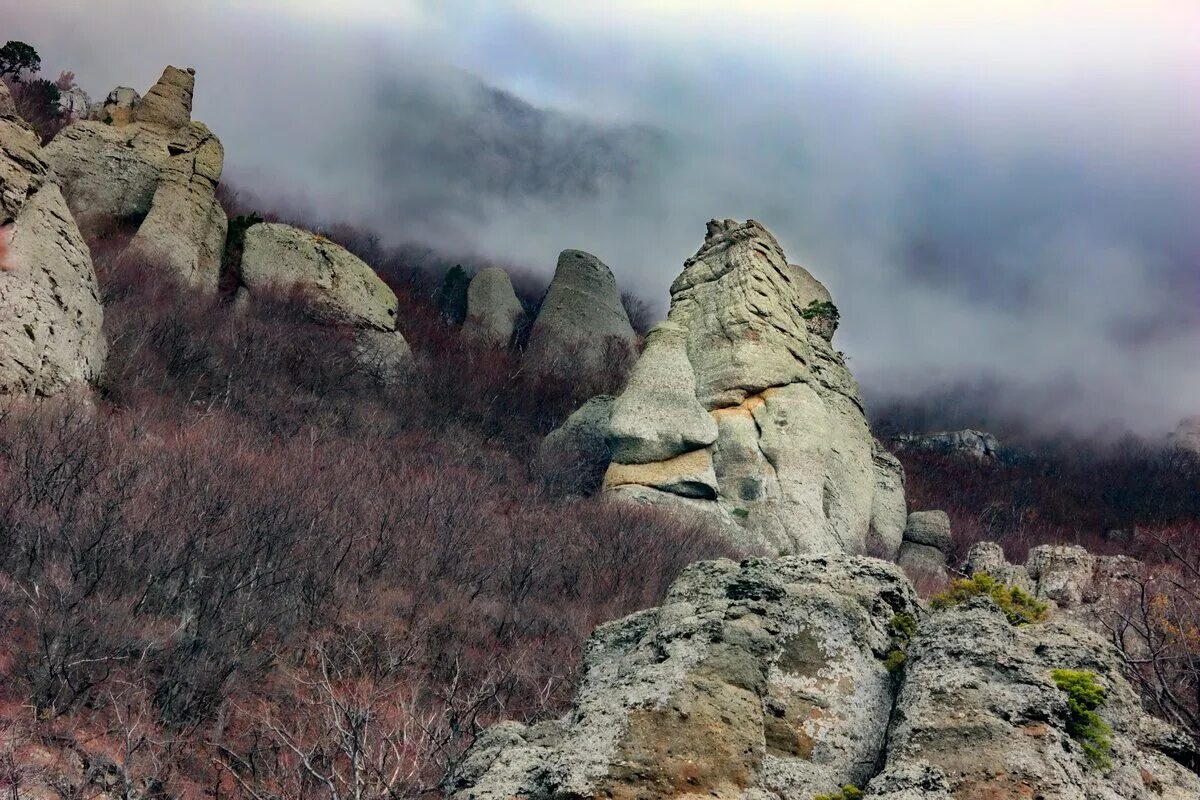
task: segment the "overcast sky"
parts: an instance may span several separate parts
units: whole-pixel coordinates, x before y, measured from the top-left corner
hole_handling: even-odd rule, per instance
[[[997,379],[999,399],[1013,409],[1085,431],[1159,433],[1200,406],[1200,5],[1190,1],[808,2],[629,0],[413,0],[322,2],[0,0],[1,38],[21,38],[40,48],[48,73],[70,68],[97,99],[118,83],[146,90],[167,62],[198,69],[196,112],[226,143],[227,179],[246,189],[374,227],[388,239],[424,239],[445,250],[471,251],[550,272],[560,248],[587,248],[611,265],[622,283],[664,307],[667,286],[700,243],[708,217],[757,218],[777,235],[788,255],[828,284],[844,316],[837,340],[870,398],[910,394],[961,380]]]

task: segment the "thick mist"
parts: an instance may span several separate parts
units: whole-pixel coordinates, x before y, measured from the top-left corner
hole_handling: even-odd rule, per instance
[[[40,48],[47,73],[70,68],[96,99],[119,83],[146,90],[167,63],[197,67],[196,115],[223,137],[230,182],[276,202],[372,227],[387,241],[420,241],[447,253],[472,252],[551,273],[558,250],[573,246],[593,251],[611,265],[622,283],[665,310],[666,289],[713,216],[761,219],[791,256],[828,284],[843,314],[838,343],[872,403],[963,383],[988,385],[994,406],[1049,428],[1099,435],[1163,433],[1185,414],[1200,413],[1200,96],[1200,51],[1187,37],[1200,15],[1183,4],[1161,3],[1134,14],[1115,4],[1064,2],[1051,12],[1021,2],[942,14],[933,3],[914,2],[910,14],[837,11],[839,4],[764,4],[737,15],[714,3],[666,4],[619,0],[604,5],[527,2],[259,3],[252,12],[232,2],[166,4],[127,0],[103,3],[0,0],[3,38],[21,38]]]

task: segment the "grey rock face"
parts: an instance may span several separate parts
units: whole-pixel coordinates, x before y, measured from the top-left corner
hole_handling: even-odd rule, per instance
[[[301,292],[317,315],[329,324],[346,326],[355,330],[358,358],[361,364],[383,382],[393,382],[408,374],[411,352],[401,333],[396,330],[397,298],[371,267],[340,246],[319,235],[283,224],[263,223],[249,227],[245,234],[241,267],[242,284],[251,302],[256,294],[276,289]]]
[[[604,469],[611,458],[610,423],[614,398],[602,394],[591,399],[570,415],[562,425],[547,435],[539,447],[538,458],[538,470],[545,476],[589,490],[598,488]]]
[[[615,279],[610,269],[595,256],[578,250],[564,250],[559,257],[556,271],[533,326],[526,358],[535,368],[568,374],[581,368],[591,368],[601,365],[612,347],[632,354],[636,346],[636,337],[623,306]]]
[[[1189,752],[1176,730],[1144,713],[1137,694],[1122,677],[1120,657],[1104,639],[1065,618],[1016,628],[988,598],[924,616],[910,587],[894,565],[868,558],[832,555],[693,564],[672,585],[662,605],[598,628],[585,650],[583,676],[572,710],[562,719],[529,726],[506,722],[484,731],[449,784],[453,800],[710,797],[732,800],[809,799],[851,783],[865,787],[869,800],[950,800],[1195,798],[1200,779],[1171,758]],[[1069,732],[1067,695],[1054,682],[1054,669],[1089,671],[1108,692],[1099,714],[1113,730],[1109,768],[1095,767]],[[916,635],[905,645],[892,626],[899,613],[919,619]],[[889,675],[883,660],[897,647],[907,647],[903,671]]]
[[[6,83],[0,86],[0,118],[16,118],[17,114],[15,104]]]
[[[46,182],[20,209],[12,229],[7,270],[0,270],[0,394],[54,395],[70,387],[95,381],[103,365],[106,349],[102,331],[103,314],[90,253],[56,184]]]
[[[904,489],[904,470],[898,459],[875,440],[873,447],[875,485],[871,514],[871,528],[874,532],[882,552],[872,554],[892,560],[897,558],[907,525],[908,513]]]
[[[202,123],[194,122],[181,129],[168,145],[169,158],[162,167],[149,211],[130,246],[148,256],[155,265],[166,269],[189,285],[208,292],[217,290],[228,219],[215,194],[223,168],[223,145]]]
[[[317,234],[279,223],[262,223],[250,227],[245,234],[242,267],[242,281],[252,297],[256,292],[275,287],[284,289],[299,288],[310,293],[314,307],[328,320],[337,324],[388,331],[395,330],[397,300],[394,294],[369,266],[345,249]]]
[[[512,338],[518,322],[524,315],[524,309],[514,291],[508,274],[502,269],[493,267],[482,270],[472,278],[467,294],[467,314],[462,327],[463,335],[494,347],[506,347]]]
[[[938,510],[913,512],[908,515],[907,525],[904,534],[905,540],[935,548],[948,556],[953,548],[953,542],[950,520],[946,512]]]
[[[1171,737],[1169,726],[1145,714],[1136,693],[1122,676],[1119,655],[1103,638],[1069,621],[1057,620],[1021,627],[1012,626],[990,600],[982,599],[926,617],[909,648],[904,682],[898,696],[883,771],[868,784],[866,796],[874,800],[906,800],[918,798],[1106,798],[1193,797],[1200,789],[1200,779],[1155,747]],[[1087,670],[1107,689],[1107,701],[1098,712],[1113,729],[1110,769],[1095,768],[1068,731],[1067,696],[1057,688],[1051,674],[1054,669]]]
[[[7,87],[0,80],[0,226],[10,223],[27,201],[41,186],[45,180],[48,167],[37,135],[17,114]]]
[[[529,727],[507,723],[485,732],[454,779],[454,796],[459,799],[498,800],[502,798],[712,796],[724,799],[750,796],[810,798],[849,783],[866,783],[879,756],[891,712],[893,680],[882,662],[893,644],[889,624],[895,613],[917,614],[916,598],[895,566],[869,558],[789,558],[774,560],[700,562],[688,568],[673,585],[662,606],[598,628],[584,653],[584,675],[572,713],[560,721]]]
[[[73,120],[87,120],[92,103],[87,93],[81,87],[74,87],[60,94],[59,111]]]
[[[134,115],[135,120],[143,125],[160,127],[174,131],[188,124],[191,120],[191,116],[195,79],[195,71],[189,68],[185,70],[168,65],[164,71],[158,82],[148,91],[137,106]]]
[[[142,99],[131,89],[120,87],[111,92],[103,108],[94,114],[100,119],[76,122],[60,132],[45,150],[53,178],[60,183],[72,211],[87,224],[93,219],[142,220],[130,247],[183,283],[206,292],[216,291],[227,224],[225,213],[214,197],[223,169],[223,146],[205,125],[190,120],[195,73],[168,66],[159,82]]]
[[[923,434],[902,434],[892,438],[892,444],[896,449],[970,456],[979,460],[994,460],[999,456],[1000,445],[996,437],[989,433],[967,429],[958,431]]]
[[[902,543],[897,560],[898,565],[914,580],[924,577],[929,577],[939,580],[944,580],[948,577],[947,572],[947,559],[945,553],[936,547],[906,540]]]
[[[854,380],[820,328],[811,326],[806,311],[815,302],[828,302],[828,292],[802,268],[789,264],[778,243],[758,222],[711,221],[705,243],[672,285],[669,318],[653,331],[612,416],[614,453],[605,488],[626,498],[705,512],[738,543],[776,553],[821,552],[864,552],[872,525],[892,555],[898,550],[903,526],[902,470],[871,437]]]

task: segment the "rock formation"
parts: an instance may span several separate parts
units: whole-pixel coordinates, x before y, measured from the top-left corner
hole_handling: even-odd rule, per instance
[[[614,398],[604,395],[593,397],[568,417],[564,423],[545,437],[538,450],[538,470],[545,477],[589,493],[598,489],[605,469],[613,456],[609,433]]]
[[[562,720],[529,727],[508,723],[484,732],[456,780],[458,800],[572,797],[808,797],[849,783],[866,784],[884,743],[892,708],[893,678],[884,661],[893,646],[892,620],[897,614],[916,615],[916,598],[895,566],[868,558],[789,558],[776,560],[700,562],[689,567],[672,586],[662,606],[597,628],[585,651],[583,677],[572,713]]]
[[[637,338],[622,303],[616,281],[610,269],[595,256],[579,250],[564,250],[559,257],[556,271],[532,328],[525,359],[537,369],[568,374],[603,365],[613,349],[619,354],[635,352]]]
[[[1051,601],[1062,615],[1097,630],[1101,630],[1115,604],[1138,587],[1138,581],[1143,575],[1142,563],[1130,556],[1098,556],[1077,545],[1041,545],[1031,549],[1024,565],[1015,565],[1008,562],[1001,547],[997,543],[983,542],[972,547],[961,570],[968,575],[983,571],[1006,583],[1021,587],[1039,599]]]
[[[611,428],[615,454],[605,480],[606,491],[623,498],[701,512],[720,523],[727,534],[741,544],[775,553],[822,552],[865,552],[872,530],[884,555],[894,558],[900,546],[906,517],[899,464],[871,437],[857,387],[840,354],[829,345],[838,317],[825,288],[803,268],[788,263],[778,243],[758,222],[711,221],[706,241],[672,285],[669,317],[652,331],[624,391],[614,404]]]
[[[514,291],[508,274],[502,269],[493,267],[482,270],[474,276],[468,287],[466,316],[462,329],[463,335],[492,346],[506,347],[512,338],[518,322],[524,315],[524,309]]]
[[[908,649],[904,681],[898,694],[882,772],[866,786],[869,800],[950,800],[1004,798],[1192,798],[1200,791],[1200,778],[1172,758],[1188,747],[1178,731],[1146,714],[1134,689],[1123,679],[1119,654],[1099,636],[1069,621],[1058,619],[1020,627],[1013,627],[989,599],[978,599],[966,605],[927,616]],[[1112,729],[1108,765],[1094,763],[1071,735],[1069,697],[1057,686],[1052,672],[1064,669],[1089,673],[1107,693],[1099,715]]]
[[[411,353],[402,335],[396,330],[397,298],[371,267],[343,248],[320,235],[279,223],[261,223],[249,227],[245,233],[240,271],[242,283],[251,299],[258,293],[274,289],[301,290],[318,316],[330,324],[347,326],[355,331],[361,361],[383,380],[389,381],[398,378]]]
[[[92,102],[86,91],[77,86],[61,92],[59,102],[59,111],[73,121],[87,119],[91,111]]]
[[[97,114],[101,119],[79,121],[62,130],[46,149],[47,160],[73,212],[83,220],[111,219],[141,222],[130,246],[183,282],[208,291],[216,290],[227,223],[226,215],[214,196],[223,168],[223,148],[205,125],[190,121],[195,72],[168,66],[160,79],[142,99],[127,87],[115,89]]]
[[[869,558],[829,555],[693,564],[675,581],[661,606],[600,627],[585,649],[582,679],[573,708],[563,719],[529,726],[506,722],[483,732],[450,783],[454,800],[697,797],[807,800],[850,784],[864,788],[868,800],[996,800],[1012,798],[1195,798],[1200,779],[1174,760],[1191,752],[1180,733],[1144,713],[1136,694],[1121,676],[1119,655],[1102,638],[1065,619],[1015,628],[989,597],[929,615],[922,612],[910,586],[895,565]],[[1059,669],[1087,671],[1107,692],[1099,713],[1112,730],[1107,766],[1097,766],[1071,734],[1069,701],[1052,674]]]
[[[936,510],[909,513],[898,558],[898,564],[912,577],[925,575],[944,580],[948,577],[947,565],[953,549],[953,541],[949,517],[944,511]]]
[[[982,461],[996,459],[1000,451],[1000,443],[993,434],[967,429],[958,431],[942,432],[926,434],[901,434],[891,438],[894,449],[969,456]]]
[[[51,178],[36,135],[16,114],[7,89],[0,81],[0,237],[8,237],[8,242],[0,241],[0,251],[7,250],[0,265],[0,394],[54,395],[74,385],[93,381],[102,369],[106,348],[101,328],[103,316],[95,274],[89,252],[58,187]]]
[[[1170,438],[1171,445],[1180,450],[1195,454],[1200,454],[1200,415],[1183,418]]]

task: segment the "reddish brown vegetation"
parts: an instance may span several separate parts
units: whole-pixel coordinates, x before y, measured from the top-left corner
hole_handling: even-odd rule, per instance
[[[8,407],[0,418],[0,639],[11,644],[0,655],[0,787],[52,787],[64,797],[104,788],[197,797],[413,796],[432,789],[485,720],[547,716],[562,710],[574,684],[580,645],[595,624],[653,604],[684,564],[729,551],[701,529],[645,511],[565,500],[531,476],[530,456],[539,438],[592,392],[618,388],[621,368],[567,382],[526,373],[514,357],[472,349],[437,314],[413,282],[397,281],[403,331],[419,352],[418,378],[401,387],[379,386],[354,365],[349,334],[314,323],[293,298],[279,297],[238,312],[228,298],[198,299],[155,277],[153,265],[117,260],[121,235],[111,233],[93,247],[105,297],[110,359],[96,403],[69,400]]]

